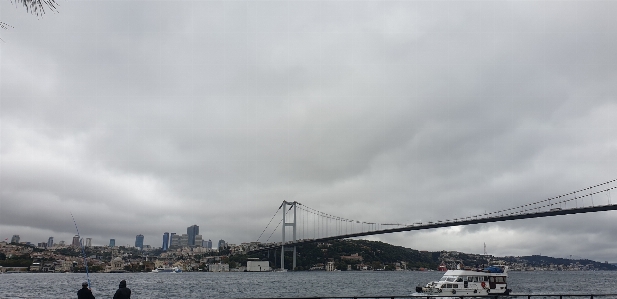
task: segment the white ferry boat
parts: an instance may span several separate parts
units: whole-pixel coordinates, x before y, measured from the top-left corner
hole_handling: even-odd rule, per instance
[[[183,271],[177,267],[172,267],[174,268],[168,267],[157,267],[157,268],[152,270],[151,272],[154,273],[179,273]]]
[[[423,296],[437,295],[439,296],[450,295],[450,294],[458,296],[464,295],[483,296],[508,295],[511,291],[507,286],[507,281],[508,271],[507,266],[496,265],[476,270],[448,270],[439,281],[433,281],[428,283],[424,286],[417,286],[414,295]]]

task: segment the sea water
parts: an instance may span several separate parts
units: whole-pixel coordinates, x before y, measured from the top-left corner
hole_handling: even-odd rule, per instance
[[[93,292],[97,299],[112,297],[121,280],[126,280],[133,299],[144,298],[247,298],[369,296],[408,296],[415,292],[415,287],[440,278],[444,272],[390,271],[359,271],[321,272],[268,272],[258,273],[236,272],[210,273],[204,272],[166,273],[94,273],[89,275]],[[584,271],[562,272],[537,271],[531,272],[514,272],[509,272],[508,284],[514,293],[533,294],[617,294],[617,271]],[[86,274],[69,273],[0,274],[0,298],[76,298],[76,292],[87,279]]]

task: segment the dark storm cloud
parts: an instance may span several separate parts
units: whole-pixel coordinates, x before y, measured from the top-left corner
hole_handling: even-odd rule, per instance
[[[294,200],[330,214],[364,221],[409,223],[465,217],[518,206],[613,179],[615,164],[615,69],[615,3],[604,1],[439,1],[359,1],[157,1],[135,2],[80,1],[63,4],[61,12],[38,20],[12,10],[1,10],[0,18],[17,28],[3,33],[1,80],[1,164],[2,191],[0,229],[2,235],[18,234],[33,242],[55,235],[69,240],[73,233],[69,210],[98,245],[114,237],[122,244],[132,244],[135,234],[146,234],[146,242],[157,247],[163,231],[182,233],[185,227],[197,223],[206,239],[222,238],[235,243],[255,240],[282,200]],[[615,253],[605,248],[615,234],[611,230],[612,212],[607,212],[372,237],[419,249],[481,252],[484,241],[494,254],[532,254],[575,255],[613,261]],[[579,242],[565,252],[563,248],[581,238],[589,242]]]

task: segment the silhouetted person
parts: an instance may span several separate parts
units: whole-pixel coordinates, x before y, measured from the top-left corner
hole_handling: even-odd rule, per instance
[[[117,291],[115,293],[113,297],[113,299],[130,299],[131,294],[131,290],[130,289],[126,287],[126,281],[124,280],[122,280],[119,285],[119,287]]]
[[[89,287],[88,282],[84,282],[82,283],[82,287],[77,293],[78,299],[95,299]]]

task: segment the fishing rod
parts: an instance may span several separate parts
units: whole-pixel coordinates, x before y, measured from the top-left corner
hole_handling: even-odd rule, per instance
[[[90,288],[90,282],[88,268],[85,251],[83,242],[82,242],[76,222],[72,214],[73,213],[70,213],[74,223],[77,233],[78,238],[79,238],[82,251],[83,258],[86,271],[87,278],[88,288]]]

